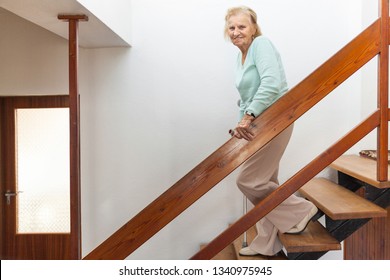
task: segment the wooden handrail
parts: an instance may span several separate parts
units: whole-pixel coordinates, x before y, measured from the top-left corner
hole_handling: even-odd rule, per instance
[[[122,227],[95,249],[83,259],[124,259],[186,209],[251,156],[311,108],[344,81],[379,53],[380,43],[380,21],[378,20],[369,27],[305,79],[286,94],[254,121],[253,131],[256,136],[254,141],[248,142],[232,138],[202,162]],[[283,188],[279,191],[287,197],[292,188],[300,188],[294,183],[293,187]],[[235,231],[229,238],[234,238]],[[373,118],[371,116],[370,125]]]

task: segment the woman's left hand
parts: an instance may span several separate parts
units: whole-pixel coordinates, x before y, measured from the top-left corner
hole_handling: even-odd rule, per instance
[[[249,115],[244,115],[244,116],[235,129],[234,132],[233,136],[239,139],[244,139],[248,141],[252,141],[254,137],[254,134],[250,130],[252,122],[254,119],[254,117]]]

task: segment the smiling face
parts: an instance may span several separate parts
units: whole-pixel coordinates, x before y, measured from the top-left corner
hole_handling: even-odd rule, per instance
[[[227,21],[227,33],[232,43],[240,49],[245,54],[249,48],[250,44],[251,44],[256,33],[256,27],[251,21],[250,16],[244,13],[239,13],[229,17]]]

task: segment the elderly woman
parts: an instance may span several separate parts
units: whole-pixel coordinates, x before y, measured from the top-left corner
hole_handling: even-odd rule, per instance
[[[254,135],[251,131],[251,124],[254,119],[261,114],[288,90],[285,74],[279,53],[269,39],[261,34],[257,21],[257,15],[253,10],[247,7],[237,7],[229,9],[225,18],[225,35],[240,51],[237,59],[235,83],[240,95],[239,109],[240,115],[240,120],[236,128],[231,132],[232,136],[249,141],[253,139]],[[245,247],[240,250],[240,255],[255,255],[260,254],[268,256],[273,256],[279,253],[283,247],[278,238],[278,232],[294,234],[298,234],[305,230],[306,226],[318,211],[315,205],[306,199],[292,195],[269,213],[256,224],[258,234],[251,243],[249,247]],[[292,125],[276,137],[243,164],[237,179],[237,185],[246,197],[255,205],[279,186],[278,177],[279,163],[288,143],[294,126]]]

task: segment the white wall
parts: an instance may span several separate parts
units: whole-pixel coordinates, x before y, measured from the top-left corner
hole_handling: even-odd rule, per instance
[[[94,0],[75,0],[78,2],[90,11],[94,15],[100,20],[106,24],[107,26],[128,43],[131,42],[131,27],[130,23],[131,15],[131,1],[127,0],[102,0],[98,1]]]
[[[362,78],[361,85],[363,93],[361,96],[361,103],[365,105],[361,107],[361,111],[360,113],[362,117],[366,117],[374,111],[377,107],[377,83],[378,75],[377,77],[378,61],[376,57],[362,69]],[[362,19],[363,25],[369,25],[378,15],[378,1],[364,0],[362,5],[363,9],[363,14]],[[376,129],[360,142],[358,146],[362,149],[376,149],[376,145],[375,147],[377,133]]]
[[[68,90],[68,82],[66,78],[68,74],[67,61],[68,46],[65,40],[57,36],[52,35],[38,26],[21,19],[10,13],[0,8],[0,68],[0,95],[38,95],[67,94]]]
[[[132,48],[82,49],[80,53],[80,78],[82,137],[82,206],[83,251],[85,255],[189,171],[229,138],[227,131],[236,124],[238,95],[234,87],[234,65],[237,49],[223,39],[224,14],[228,7],[244,4],[257,10],[263,33],[272,39],[282,55],[290,86],[295,85],[362,30],[362,3],[368,6],[368,1],[334,0],[267,1],[263,0],[240,1],[176,0],[131,0],[131,23],[124,17],[122,23],[132,25]],[[6,61],[0,68],[0,95],[62,92],[66,90],[66,69],[66,42],[59,38],[0,10],[0,22],[4,13],[11,24],[1,25],[0,38],[6,36],[10,39],[6,46],[1,40],[1,49],[5,48],[13,57],[0,53],[0,61]],[[234,173],[208,194],[131,255],[128,259],[188,259],[199,249],[199,245],[212,239],[241,215],[242,196],[235,186]],[[294,135],[282,162],[280,178],[283,182],[354,126],[363,118],[362,74],[360,73],[350,79],[296,124]],[[49,58],[42,57],[43,62],[31,64],[33,53],[54,52]],[[49,44],[42,46],[32,35],[42,36]],[[32,40],[20,42],[19,33]],[[16,69],[11,73],[5,66],[11,64]],[[328,258],[342,258],[340,252]],[[27,72],[28,77],[20,76],[20,71]]]

